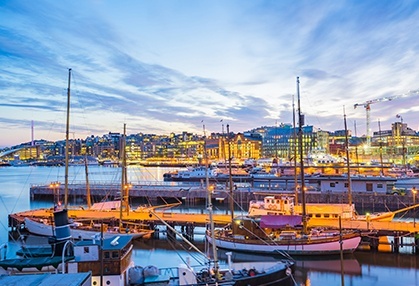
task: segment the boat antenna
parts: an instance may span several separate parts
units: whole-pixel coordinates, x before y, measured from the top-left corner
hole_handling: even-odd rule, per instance
[[[344,120],[345,136],[345,140],[346,158],[346,162],[348,181],[348,202],[351,207],[352,205],[352,192],[350,168],[349,148],[348,131],[347,124],[345,107],[343,105],[344,116]]]
[[[209,215],[210,227],[211,236],[212,240],[212,248],[214,263],[214,269],[215,277],[218,277],[219,266],[218,265],[218,260],[217,251],[215,243],[215,229],[213,215],[212,196],[210,187],[209,183],[208,168],[208,157],[206,143],[206,133],[205,124],[203,124],[204,140],[204,154],[205,166],[206,188],[208,198],[207,207]],[[227,126],[227,131],[228,129],[228,124]]]
[[[298,114],[299,128],[298,132],[299,142],[300,166],[301,186],[302,208],[302,218],[303,228],[302,230],[303,234],[307,234],[307,226],[306,203],[305,186],[304,169],[303,146],[303,134],[304,116],[301,112],[300,99],[299,81],[299,77],[297,77],[297,90],[298,110]]]
[[[295,108],[294,95],[292,95],[293,115],[293,139],[294,145],[293,143],[293,147],[294,175],[294,181],[295,205],[298,205],[298,184],[297,165],[297,146],[296,142],[297,142],[296,122]],[[299,86],[297,83],[297,91],[299,94]]]
[[[67,99],[67,105],[66,124],[66,128],[65,149],[65,183],[64,204],[64,208],[67,209],[68,203],[68,187],[69,159],[69,135],[70,115],[70,92],[71,72],[71,68],[69,68],[68,71],[68,78]]]

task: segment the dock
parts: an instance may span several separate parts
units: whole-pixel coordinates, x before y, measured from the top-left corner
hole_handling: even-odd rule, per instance
[[[166,199],[174,199],[179,200],[185,203],[201,203],[206,201],[208,195],[205,186],[198,184],[155,184],[132,185],[129,191],[130,199],[144,199],[154,204],[159,204]],[[413,201],[410,195],[399,196],[389,195],[385,193],[367,192],[353,192],[351,196],[358,212],[378,212],[390,210],[397,210],[412,205]],[[288,194],[292,195],[294,191],[280,190],[272,190],[260,188],[248,187],[241,187],[240,185],[233,190],[233,198],[236,203],[247,208],[250,201],[258,197],[273,194]],[[346,203],[348,196],[346,192],[325,192],[311,191],[306,193],[306,203]],[[120,184],[91,184],[90,187],[91,196],[99,201],[105,198],[112,200],[120,198]],[[30,198],[34,200],[37,199],[51,199],[52,202],[57,195],[62,200],[64,197],[64,186],[62,185],[52,189],[49,185],[34,185],[30,187]],[[212,185],[212,196],[214,200],[222,202],[228,205],[230,194],[229,188],[222,184]],[[69,198],[86,198],[86,184],[69,184],[68,188]]]

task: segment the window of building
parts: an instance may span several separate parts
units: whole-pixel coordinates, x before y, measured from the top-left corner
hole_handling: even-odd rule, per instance
[[[117,251],[113,251],[112,254],[112,258],[119,258],[119,252]]]
[[[89,247],[84,247],[84,253],[89,253],[90,250]]]

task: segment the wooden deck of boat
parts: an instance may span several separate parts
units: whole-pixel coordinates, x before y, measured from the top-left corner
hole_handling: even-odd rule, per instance
[[[394,220],[389,222],[383,221],[377,221],[355,220],[341,220],[342,229],[350,229],[359,230],[365,232],[370,231],[374,232],[379,232],[383,235],[392,235],[396,232],[409,233],[419,232],[419,223],[415,223],[407,221],[396,221]],[[324,219],[310,218],[308,224],[309,226],[318,227],[326,226],[329,227],[339,228],[339,219]]]

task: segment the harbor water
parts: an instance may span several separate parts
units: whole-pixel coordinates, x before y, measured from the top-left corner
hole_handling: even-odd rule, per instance
[[[324,257],[296,258],[297,269],[294,276],[298,285],[312,286],[329,285],[355,285],[370,286],[403,285],[408,286],[419,285],[419,255],[413,255],[411,249],[401,249],[400,254],[394,254],[383,248],[377,253],[366,251],[357,251],[352,255],[346,255],[342,263],[338,257]],[[8,214],[40,207],[52,208],[54,204],[53,200],[31,201],[29,194],[30,185],[44,185],[59,181],[64,184],[64,167],[39,167],[23,166],[21,167],[0,167],[0,244],[8,243],[7,254],[8,259],[15,256],[15,252],[22,244],[22,240],[9,237],[8,232]],[[158,238],[145,241],[138,241],[134,242],[133,262],[140,266],[154,265],[161,267],[170,267],[183,263],[188,259],[192,260],[198,253],[190,252],[187,247],[179,247],[183,244],[168,241],[166,235],[163,231]],[[128,169],[129,183],[156,184],[163,182],[163,174],[173,169],[167,168],[130,166]],[[97,166],[89,166],[89,180],[90,184],[101,183],[120,183],[120,168]],[[245,253],[233,253],[232,260],[239,261],[273,260],[284,259],[281,257],[261,256]],[[80,183],[85,182],[85,173],[84,166],[71,166],[69,170],[69,183]],[[197,230],[194,239],[194,244],[205,253],[208,247],[202,235],[203,231]],[[34,236],[27,236],[25,244],[46,244],[48,239]],[[184,205],[180,211],[200,211],[206,208],[202,205]],[[86,203],[80,198],[69,198],[70,205],[79,206]],[[227,260],[225,251],[218,250],[219,260]],[[222,211],[228,207],[220,203],[216,205],[218,211]]]

